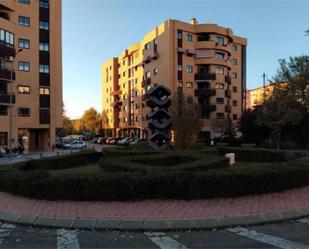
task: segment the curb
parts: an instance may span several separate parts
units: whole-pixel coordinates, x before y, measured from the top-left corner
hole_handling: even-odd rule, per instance
[[[94,229],[101,230],[117,230],[134,231],[179,230],[196,230],[222,228],[237,226],[245,226],[279,222],[291,219],[297,219],[309,215],[309,207],[303,208],[295,208],[276,212],[228,217],[218,217],[202,219],[168,220],[122,220],[112,219],[108,220],[98,219],[59,218],[36,216],[13,213],[0,212],[0,221],[16,224],[48,228],[62,228],[71,229],[94,230]]]

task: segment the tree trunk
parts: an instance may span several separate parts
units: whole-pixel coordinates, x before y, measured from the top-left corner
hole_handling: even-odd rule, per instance
[[[280,146],[281,132],[281,127],[278,132],[277,145],[277,150],[280,150]]]

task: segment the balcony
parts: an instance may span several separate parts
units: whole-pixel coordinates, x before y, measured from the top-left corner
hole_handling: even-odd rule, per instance
[[[11,79],[11,71],[6,69],[0,69],[0,79],[6,80],[10,81]],[[12,73],[12,80],[15,81],[16,76],[14,70]]]
[[[8,94],[0,94],[0,104],[10,104],[10,95]],[[12,104],[15,104],[15,96],[13,93],[12,98]]]
[[[144,87],[151,84],[151,78],[147,78],[146,80],[145,78],[142,82],[142,87]]]
[[[227,44],[223,44],[225,45],[220,44],[215,41],[211,40],[207,41],[197,41],[195,44],[195,48],[198,49],[205,49],[220,50],[226,52],[230,55],[231,55],[230,46]]]
[[[7,46],[6,44],[0,43],[0,57],[8,57],[12,56],[14,57],[16,53],[16,51],[14,47]]]
[[[195,81],[210,80],[216,80],[216,74],[212,73],[211,74],[203,73],[196,73],[195,76]]]
[[[208,97],[216,95],[216,90],[214,89],[196,89],[195,92],[195,96],[200,97]]]
[[[225,90],[225,97],[230,98],[231,98],[231,94],[232,96],[231,91],[232,90]]]
[[[201,108],[202,112],[211,112],[216,111],[216,105],[212,105],[208,104],[210,105],[202,105]]]
[[[229,84],[233,83],[232,82],[231,76],[230,75],[226,75],[225,77],[225,81]]]
[[[117,107],[118,108],[122,106],[122,101],[118,101],[110,103],[110,106],[113,107]]]
[[[225,107],[225,111],[229,113],[231,113],[232,109],[231,105],[226,105]]]
[[[198,65],[217,65],[227,67],[229,69],[231,69],[231,62],[227,59],[219,59],[214,56],[210,56],[212,57],[196,57],[195,60],[195,64]]]
[[[110,96],[118,96],[122,94],[122,90],[114,90],[116,91],[110,92]]]

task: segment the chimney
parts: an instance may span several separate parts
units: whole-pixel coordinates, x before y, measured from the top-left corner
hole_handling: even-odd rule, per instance
[[[196,18],[192,18],[190,22],[192,25],[195,25],[199,23],[197,21]]]

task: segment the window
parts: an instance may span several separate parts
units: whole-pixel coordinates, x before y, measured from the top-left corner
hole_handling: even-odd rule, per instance
[[[26,39],[19,39],[19,48],[28,49],[30,48],[30,41]]]
[[[237,120],[237,114],[233,114],[233,120]]]
[[[123,60],[122,65],[125,65],[125,60]]]
[[[2,105],[0,105],[0,116],[7,116],[8,114],[8,106]],[[0,142],[1,144],[1,140]]]
[[[14,34],[2,29],[0,29],[0,42],[1,44],[5,44],[6,46],[13,47],[14,45]]]
[[[158,68],[154,68],[153,73],[155,75],[159,74],[158,73]]]
[[[220,36],[217,36],[216,39],[217,44],[222,45],[224,45],[224,37]]]
[[[8,142],[8,133],[6,132],[0,132],[0,146],[7,146]]]
[[[126,88],[126,82],[125,84],[124,82],[122,87],[125,88]]]
[[[193,83],[191,82],[187,82],[186,85],[187,88],[192,88],[193,87]]]
[[[44,30],[48,30],[49,28],[49,22],[44,21],[40,21],[39,28],[40,26],[40,29]]]
[[[18,116],[21,117],[29,117],[30,115],[30,109],[28,108],[19,108],[18,111]]]
[[[177,32],[177,37],[178,39],[182,39],[182,32],[180,31]]]
[[[49,65],[44,65],[40,64],[39,68],[39,72],[42,73],[49,73]]]
[[[237,91],[237,87],[235,86],[233,86],[233,92],[236,93]]]
[[[30,4],[30,0],[19,0],[19,3],[26,4]]]
[[[151,77],[151,72],[149,71],[148,72],[147,71],[145,75],[146,79],[147,79]]]
[[[40,0],[40,5],[39,3],[40,7],[41,8],[48,9],[49,7],[48,1]]]
[[[192,73],[193,71],[193,67],[191,65],[187,65],[186,68],[186,72],[188,73]]]
[[[233,72],[232,75],[232,79],[237,79],[237,73]]]
[[[233,65],[237,65],[237,59],[232,59],[232,61],[231,61]]]
[[[50,89],[45,87],[40,87],[40,95],[50,95]]]
[[[224,113],[218,113],[216,114],[217,118],[218,119],[224,119]]]
[[[19,16],[19,24],[20,26],[24,26],[29,27],[30,25],[30,18],[22,16]]]
[[[18,87],[18,93],[21,94],[30,94],[30,86],[20,85]]]
[[[179,63],[177,69],[178,67],[178,71],[182,71],[182,65],[179,65]]]
[[[127,72],[123,72],[123,77],[125,77],[126,73]]]
[[[216,103],[219,104],[224,104],[224,98],[216,98]]]
[[[193,39],[192,35],[191,34],[187,34],[187,41],[192,41]]]
[[[216,58],[220,60],[223,60],[225,55],[224,53],[220,52],[216,52]]]
[[[224,89],[224,84],[220,83],[216,83],[216,89]]]
[[[237,106],[237,100],[233,100],[233,106]]]
[[[216,74],[224,74],[224,68],[222,67],[216,67]]]
[[[149,49],[150,47],[150,42],[149,42],[145,44],[145,50]]]
[[[49,44],[47,43],[40,43],[39,48],[40,51],[49,51]]]
[[[237,46],[238,45],[234,44],[232,46],[232,51],[237,51]]]
[[[30,71],[30,63],[28,62],[23,61],[19,61],[18,63],[18,67],[19,71],[28,71],[26,72]]]

